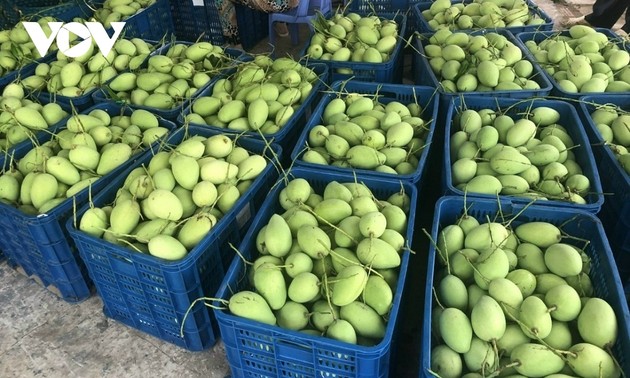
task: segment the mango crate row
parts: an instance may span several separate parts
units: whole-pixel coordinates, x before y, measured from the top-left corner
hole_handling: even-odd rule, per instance
[[[104,104],[94,108],[89,114],[73,115],[65,118],[53,132],[40,134],[37,139],[20,143],[6,155],[3,161],[1,218],[3,239],[1,248],[12,266],[19,265],[28,276],[37,276],[45,286],[52,285],[59,291],[61,297],[70,302],[80,301],[90,296],[89,285],[85,269],[76,257],[76,251],[59,221],[71,215],[76,204],[87,200],[91,191],[98,191],[106,185],[108,178],[116,175],[130,162],[148,149],[156,148],[160,139],[176,127],[170,122],[117,105]]]
[[[549,94],[568,99],[575,99],[585,95],[612,95],[629,92],[627,63],[630,59],[630,54],[622,39],[608,29],[599,29],[579,25],[563,31],[542,31],[513,34],[505,29],[488,29],[472,31],[470,35],[458,30],[440,29],[432,33],[420,34],[415,41],[414,66],[415,82],[419,84],[436,86],[445,97],[459,95],[477,95],[492,92],[496,95],[516,97],[543,96]]]
[[[193,326],[189,337],[180,337],[177,331],[182,318],[172,318],[177,311],[183,316],[190,302],[207,291],[209,285],[217,286],[224,273],[228,240],[235,243],[259,205],[268,187],[275,179],[275,161],[282,156],[281,148],[252,140],[215,134],[209,129],[181,128],[175,130],[175,124],[142,110],[134,110],[120,105],[102,104],[91,108],[89,112],[67,118],[67,124],[53,136],[42,139],[37,147],[21,144],[6,161],[2,176],[2,250],[6,252],[10,265],[20,269],[60,295],[66,301],[76,303],[90,297],[94,284],[106,303],[106,314],[133,326],[146,323],[146,314],[154,314],[151,334],[197,351],[214,343],[209,314],[199,312],[197,327]],[[125,248],[148,269],[148,264],[153,263],[151,277],[146,284],[139,283],[135,293],[127,280],[123,287],[125,266],[105,272],[89,264],[94,261],[103,262],[92,254],[79,258],[79,252],[66,227],[66,222],[88,232],[87,236],[103,235],[114,251],[110,257],[119,262],[120,248]],[[159,294],[144,293],[144,289],[162,291],[174,301],[157,312],[148,308],[141,314],[137,313],[137,303]],[[77,222],[76,213],[85,203],[90,209],[91,221]],[[191,166],[197,153],[208,166],[197,171],[196,179]],[[118,295],[113,302],[108,302],[112,295],[101,283],[118,287]],[[107,195],[107,202],[116,198],[120,205],[114,208],[98,201]],[[157,266],[166,268],[161,281],[156,274]],[[224,246],[224,250],[207,250],[207,245]],[[183,292],[191,299],[186,305],[179,292]],[[141,223],[139,201],[144,198]],[[128,303],[120,299],[136,294]],[[95,203],[106,209],[93,209]],[[177,222],[180,218],[188,220],[185,224]],[[167,260],[182,260],[170,265]],[[121,191],[123,182],[129,189]],[[92,249],[99,243],[89,242]],[[136,272],[134,280],[143,274]],[[130,234],[138,235],[130,241]]]

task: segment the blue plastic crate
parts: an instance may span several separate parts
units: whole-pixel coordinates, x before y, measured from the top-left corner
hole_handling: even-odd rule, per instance
[[[98,292],[103,301],[106,315],[127,325],[189,350],[199,351],[214,345],[218,336],[215,321],[210,311],[200,304],[192,310],[184,326],[184,337],[180,336],[180,326],[186,312],[196,298],[213,295],[222,281],[226,267],[231,263],[234,253],[227,243],[237,245],[253,216],[258,210],[277,176],[274,165],[270,163],[230,211],[224,215],[205,238],[182,259],[177,261],[166,261],[147,254],[142,254],[81,232],[75,227],[73,218],[68,220],[66,226],[77,246]],[[112,202],[127,176],[134,168],[148,164],[154,154],[148,152],[126,170],[121,173],[93,198],[93,205],[101,207]],[[270,148],[260,141],[244,138],[236,139],[236,144],[250,151],[273,158],[271,149],[279,156],[282,152],[281,148],[273,144]],[[168,138],[165,148],[181,143],[187,135],[209,136],[219,134],[207,129],[191,127],[179,129]],[[81,218],[89,206],[83,206],[77,213],[77,219]]]
[[[0,0],[0,29],[11,28],[22,19],[31,19],[52,16],[59,20],[67,22],[77,17],[88,19],[93,13],[84,0],[65,0],[61,1],[57,0],[52,1],[48,0],[44,1],[30,0],[16,1],[18,0]]]
[[[599,216],[603,223],[611,245],[615,258],[617,261],[620,274],[627,279],[630,275],[630,176],[622,167],[612,151],[607,147],[600,148],[601,155],[598,161],[598,169],[601,177],[603,193],[605,193],[605,201]]]
[[[160,40],[164,38],[168,39],[174,32],[173,20],[171,16],[171,8],[168,0],[157,0],[154,4],[127,19],[122,21],[126,23],[122,33],[127,38],[139,38],[147,40]]]
[[[224,72],[217,74],[212,77],[211,81],[201,88],[190,98],[183,101],[177,106],[169,110],[164,110],[137,105],[127,104],[134,109],[142,109],[147,110],[168,120],[175,121],[181,115],[185,108],[189,105],[191,100],[197,98],[204,89],[212,84],[225,75],[229,67],[226,67]],[[103,88],[99,88],[92,93],[92,97],[95,103],[119,102],[111,99],[108,89],[108,85],[115,77],[103,84]],[[225,48],[225,53],[236,62],[243,54],[243,51],[231,48]],[[155,53],[157,55],[165,55],[168,51],[171,45],[170,43],[158,49]],[[148,59],[141,65],[140,70],[145,69],[148,65]],[[192,42],[185,42],[182,41],[174,43],[192,44]],[[125,103],[123,100],[119,103]]]
[[[32,139],[27,139],[10,147],[6,150],[0,149],[0,169],[4,168],[4,163],[7,156],[15,156],[26,153],[32,146]],[[70,111],[67,109],[63,109],[69,112],[67,116],[59,122],[44,130],[41,130],[37,132],[28,131],[32,133],[32,137],[40,143],[50,139],[50,133],[55,134],[59,130],[65,126],[68,119],[71,115]]]
[[[585,198],[587,204],[581,205],[558,200],[540,201],[536,202],[541,206],[560,208],[576,208],[596,214],[600,211],[604,200],[599,172],[587,137],[576,110],[571,104],[562,101],[539,99],[508,99],[496,97],[469,97],[453,99],[446,115],[444,153],[444,171],[445,193],[464,196],[464,192],[454,187],[451,176],[452,172],[452,162],[450,156],[450,136],[455,132],[452,128],[452,122],[458,113],[465,109],[479,110],[485,108],[505,111],[506,115],[516,116],[520,114],[527,113],[530,109],[543,106],[552,107],[560,113],[560,119],[558,124],[564,126],[578,148],[574,149],[576,161],[582,169],[584,174],[590,181],[591,188],[590,192]],[[532,202],[530,198],[521,198],[514,196],[504,196],[500,197],[509,197],[513,202],[524,203]],[[495,198],[497,196],[468,192],[467,197]]]
[[[6,85],[14,81],[18,74],[14,71],[6,73],[3,77],[2,75],[0,78],[0,91],[2,91]]]
[[[219,13],[213,1],[207,1],[200,5],[195,5],[192,0],[182,0],[178,1],[171,1],[170,3],[175,35],[178,40],[183,41],[195,42],[199,39],[207,41],[217,45],[223,45],[225,41]]]
[[[65,96],[58,94],[39,91],[34,93],[38,101],[45,103],[54,102],[59,104],[64,109],[75,109],[79,113],[83,112],[95,105],[95,103],[92,96],[98,89],[93,89],[80,96],[74,97]]]
[[[408,10],[413,2],[408,0],[353,0],[349,1],[344,1],[347,7],[347,12],[355,12],[368,13],[373,11],[378,14],[385,13],[394,13],[397,11],[401,11],[404,13]]]
[[[596,161],[599,162],[605,153],[609,148],[604,145],[604,141],[597,129],[595,124],[591,118],[590,114],[596,110],[599,106],[606,105],[615,107],[625,111],[630,111],[630,97],[621,95],[619,96],[608,96],[590,95],[581,97],[579,101],[575,103],[584,125],[592,147]]]
[[[16,156],[20,153],[16,153],[16,151],[24,151],[24,148],[29,149],[32,147],[32,139],[26,139],[12,146],[5,150],[2,148],[0,148],[0,154],[3,154],[0,158],[0,170],[4,165],[4,163],[8,156]],[[39,142],[44,142],[50,138],[50,133],[55,134],[59,130],[65,126],[70,114],[63,119],[59,122],[55,124],[44,130],[41,130],[37,132],[29,131],[31,133],[31,137]]]
[[[78,112],[82,112],[98,103],[100,101],[95,101],[95,97],[100,90],[99,88],[93,88],[80,96],[74,97],[63,96],[59,94],[46,92],[45,89],[34,92],[39,101],[43,103],[54,102],[58,103],[63,108],[69,111],[74,108]],[[43,59],[41,62],[50,63],[57,60],[57,53],[53,52]],[[158,54],[157,53],[162,50],[158,47],[160,43],[156,40],[145,40],[157,48],[150,55]],[[35,71],[36,65],[34,65],[28,75],[33,75]],[[169,118],[156,112],[155,114],[167,119]],[[131,37],[125,37],[130,39]],[[147,57],[145,64],[148,59]]]
[[[616,262],[618,271],[621,277],[622,281],[630,284],[630,202],[621,205],[615,202],[607,200],[602,208],[602,212],[598,215],[603,224],[610,243],[611,248]],[[612,214],[618,214],[616,219]],[[616,205],[621,206],[620,208],[615,208]]]
[[[58,20],[69,22],[76,18],[80,18],[87,19],[93,15],[93,11],[85,0],[67,0],[65,1],[54,1],[32,2],[35,4],[29,5],[24,5],[24,7],[20,1],[19,9],[24,17],[28,19],[38,19],[42,17],[53,17]]]
[[[254,48],[257,44],[268,36],[268,13],[262,12],[238,3],[234,3],[237,21],[240,42],[243,49],[248,50],[248,51]]]
[[[264,134],[264,139],[277,143],[285,149],[289,149],[293,147],[300,132],[298,125],[302,125],[306,124],[315,104],[319,97],[323,84],[327,82],[328,72],[328,66],[321,64],[307,64],[306,66],[312,69],[318,75],[319,80],[313,83],[313,87],[309,95],[290,118],[288,122],[277,132],[272,134]],[[216,126],[190,123],[191,126],[213,129],[217,132],[228,134],[238,134],[259,139],[263,139],[260,133],[252,131],[242,132]],[[196,98],[185,108],[183,112],[177,119],[177,124],[184,124],[186,116],[192,112],[192,106],[196,99],[207,96],[211,96],[216,81],[198,94]],[[226,75],[231,75],[236,71],[233,69],[226,73]],[[246,59],[252,59],[249,55]]]
[[[0,204],[0,248],[10,260],[21,267],[28,276],[34,276],[45,286],[53,285],[65,301],[73,303],[89,298],[91,284],[84,265],[64,225],[65,221],[71,218],[75,207],[82,206],[88,199],[90,190],[86,188],[73,197],[69,198],[46,214],[28,215],[9,205]],[[105,187],[112,178],[116,177],[141,155],[135,155],[131,160],[110,172],[92,184],[91,189],[92,193],[97,193]],[[90,109],[102,109],[111,115],[130,114],[133,110],[113,104],[101,104]],[[14,152],[15,159],[21,159],[32,147],[28,145],[22,144]],[[160,119],[160,125],[171,130],[176,126],[170,122]],[[49,140],[53,137],[49,135],[40,141]]]
[[[422,116],[427,122],[429,129],[426,140],[426,144],[430,145],[435,141],[434,134],[438,112],[438,95],[435,88],[392,84],[381,84],[350,81],[346,83],[342,82],[334,82],[331,88],[334,92],[356,93],[373,95],[378,94],[382,102],[400,101],[404,103],[413,103],[417,100],[424,112]],[[340,174],[351,175],[355,172],[363,176],[390,179],[394,179],[417,183],[425,169],[430,147],[425,147],[419,161],[417,169],[413,174],[396,175],[378,172],[373,170],[344,168],[330,165],[322,165],[305,162],[302,157],[306,150],[309,133],[312,128],[322,123],[322,115],[327,104],[337,97],[337,93],[327,93],[318,104],[314,112],[306,124],[299,137],[291,155],[291,159],[296,166]]]
[[[624,95],[624,93],[616,92],[593,92],[571,93],[564,90],[560,87],[555,79],[542,68],[542,65],[537,62],[530,51],[525,44],[528,41],[533,41],[537,44],[548,38],[554,38],[558,36],[568,36],[569,34],[568,30],[562,31],[549,31],[527,32],[517,34],[516,39],[528,58],[543,71],[553,87],[551,94],[559,97],[571,99],[577,99],[583,96],[590,95],[613,97]],[[630,48],[626,42],[626,40],[620,37],[609,29],[601,28],[595,28],[595,30],[604,34],[608,37],[610,41],[616,44],[621,48],[630,52]]]
[[[527,1],[528,7],[530,11],[530,14],[535,15],[544,20],[543,24],[535,25],[526,25],[492,29],[497,30],[506,29],[515,34],[523,32],[548,31],[552,30],[554,25],[552,20],[545,12],[532,2]],[[417,4],[413,5],[413,11],[415,18],[417,21],[417,30],[421,33],[425,33],[434,32],[434,29],[430,27],[427,20],[423,17],[422,12],[429,9],[432,4],[431,2],[422,2]],[[468,4],[474,2],[473,0],[457,0],[450,3],[457,4],[461,3]],[[474,28],[472,29],[456,29],[459,30],[473,30],[478,28]]]
[[[623,214],[624,206],[630,207],[630,176],[624,170],[609,147],[605,145],[590,115],[596,108],[598,104],[603,105],[608,104],[616,106],[625,111],[630,111],[630,98],[623,96],[586,96],[581,98],[580,107],[586,131],[589,136],[592,147],[599,168],[603,191],[606,194],[605,199],[606,206],[602,209],[610,210],[601,214],[601,215],[608,232],[608,227],[615,227],[618,222],[622,220],[621,215]],[[618,235],[626,237],[625,232]],[[630,216],[630,208],[626,214]]]
[[[403,35],[406,40],[417,28],[417,21],[414,13],[410,11],[416,1],[414,0],[353,0],[347,1],[347,0],[343,2],[347,12],[353,12],[366,14],[372,12],[377,14],[388,13],[399,13],[407,15],[407,22],[406,29]]]
[[[35,62],[26,64],[23,66],[13,71],[7,73],[3,76],[0,77],[0,92],[9,84],[13,82],[17,79],[27,77],[33,75],[37,66],[38,62],[42,61],[46,61],[47,57],[42,58]]]
[[[329,76],[331,83],[337,81],[352,79],[352,80],[382,83],[400,83],[402,79],[403,64],[404,58],[402,49],[404,40],[400,37],[387,62],[379,63],[349,62],[315,59],[308,58],[309,63],[320,63],[328,65],[330,71]],[[383,19],[395,20],[399,26],[399,37],[405,35],[407,20],[407,15],[400,13],[382,13],[378,16]],[[310,44],[310,38],[309,38],[300,54],[303,58],[307,55],[307,51]],[[338,69],[351,69],[353,74],[345,74],[337,72]],[[356,12],[365,16],[369,13]]]
[[[91,89],[80,96],[72,97],[64,96],[60,94],[47,92],[45,88],[33,92],[33,93],[37,100],[43,103],[56,102],[66,110],[74,108],[79,113],[80,113],[91,107],[95,104],[92,95],[97,89]],[[44,58],[41,62],[49,64],[57,60],[57,52],[53,52]],[[22,75],[26,77],[35,75],[35,69],[37,65],[34,65],[32,72],[29,72],[29,75]]]
[[[528,60],[534,65],[534,70],[531,79],[539,84],[540,89],[536,90],[509,90],[486,92],[475,91],[450,93],[445,91],[437,77],[433,71],[426,56],[424,48],[432,34],[422,34],[420,38],[416,38],[414,42],[417,51],[413,54],[414,62],[414,73],[415,83],[419,85],[426,85],[438,88],[444,100],[449,102],[453,97],[464,96],[486,96],[490,95],[498,97],[523,98],[534,97],[545,97],[551,92],[552,86],[546,75],[535,62],[524,52],[522,58]],[[518,46],[523,50],[522,46],[510,32],[506,30],[488,30],[481,29],[472,31],[466,33],[470,35],[481,35],[492,32],[495,32],[504,36],[511,42]]]
[[[403,255],[391,310],[385,336],[379,344],[370,347],[344,343],[331,339],[288,330],[235,316],[225,311],[215,310],[227,356],[231,369],[233,378],[248,377],[286,377],[290,376],[309,377],[387,377],[390,369],[390,361],[396,341],[400,307],[409,261],[409,252],[405,251]],[[272,214],[284,212],[279,203],[278,198],[280,191],[287,185],[281,178],[266,199],[239,247],[239,251],[250,260],[258,254],[254,245],[257,233],[268,221]],[[402,187],[411,198],[406,239],[410,244],[413,238],[416,206],[418,192],[414,185],[394,180],[388,180],[358,176],[357,181],[365,184],[378,199],[385,198],[400,191]],[[241,258],[234,258],[227,274],[215,297],[228,300],[232,293],[245,289],[249,289],[245,271],[246,267]],[[342,182],[355,182],[355,177],[336,173],[323,174],[318,171],[301,168],[296,168],[288,172],[288,178],[305,178],[316,191],[322,193],[325,185],[333,181]]]
[[[598,215],[602,222],[609,239],[621,276],[627,280],[630,276],[630,177],[621,166],[611,149],[605,145],[590,115],[599,105],[611,105],[625,111],[630,111],[630,99],[626,96],[583,96],[579,105],[584,125],[590,140],[600,174],[605,200],[601,211]]]
[[[593,215],[576,209],[552,209],[534,204],[526,208],[524,205],[513,204],[508,201],[501,201],[482,199],[470,199],[466,200],[462,197],[443,197],[436,204],[433,225],[431,233],[433,240],[438,240],[438,233],[443,227],[455,223],[460,216],[464,214],[464,208],[468,209],[467,214],[481,221],[486,221],[487,217],[494,220],[501,210],[504,218],[499,217],[497,221],[509,220],[518,214],[512,225],[514,227],[525,222],[540,221],[548,222],[560,227],[568,234],[589,241],[584,250],[591,260],[590,276],[596,296],[606,300],[615,311],[619,327],[618,338],[612,350],[623,371],[630,372],[630,315],[620,279],[614,265],[614,261],[601,222]],[[423,317],[419,377],[435,377],[429,373],[432,345],[435,339],[432,333],[431,321],[433,305],[433,295],[432,290],[434,283],[436,256],[435,248],[431,243],[428,258],[428,270],[425,288],[425,299]],[[561,242],[583,247],[585,243],[565,238]]]

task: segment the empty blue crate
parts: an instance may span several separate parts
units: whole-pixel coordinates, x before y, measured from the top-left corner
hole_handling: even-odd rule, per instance
[[[545,73],[553,87],[552,95],[575,100],[583,96],[589,95],[593,95],[611,97],[629,93],[628,91],[618,92],[570,92],[560,86],[557,80],[552,76],[556,69],[556,65],[540,63],[536,61],[532,52],[527,45],[533,43],[537,45],[548,39],[562,39],[570,36],[568,29],[562,31],[549,31],[527,32],[517,34],[516,38],[528,57],[538,65]],[[608,38],[609,43],[617,45],[622,50],[630,51],[630,48],[624,39],[620,37],[609,29],[601,28],[595,28],[596,32],[602,34]],[[630,88],[630,82],[627,87]]]
[[[222,45],[226,42],[223,33],[219,11],[217,9],[214,1],[206,1],[201,4],[198,4],[192,0],[181,0],[179,1],[171,1],[170,3],[175,35],[177,40],[193,42],[200,40],[208,41],[217,45]]]
[[[407,16],[402,13],[381,13],[377,15],[382,19],[395,20],[398,25],[398,40],[388,60],[382,63],[372,63],[345,61],[327,60],[308,58],[309,63],[322,63],[328,65],[330,71],[329,75],[331,82],[350,79],[359,81],[363,81],[383,83],[401,83],[402,77],[404,54],[402,50],[403,40],[405,33],[407,22]],[[301,53],[301,57],[306,57],[311,41],[310,36]],[[363,16],[367,16],[370,12],[355,12]]]
[[[593,290],[592,297],[598,297],[608,302],[615,312],[618,325],[618,337],[612,348],[613,355],[624,372],[630,371],[630,316],[622,282],[616,269],[614,260],[607,239],[600,221],[593,214],[573,209],[552,209],[535,204],[530,206],[514,204],[509,201],[500,201],[489,199],[475,199],[459,197],[442,197],[435,206],[435,212],[431,235],[433,240],[438,240],[439,232],[449,225],[455,224],[465,215],[475,218],[480,222],[499,222],[505,224],[509,221],[512,229],[524,223],[533,222],[547,222],[561,228],[564,235],[561,242],[570,244],[583,250],[590,260],[590,270],[589,275]],[[435,324],[431,322],[433,308],[437,306],[434,302],[433,288],[439,284],[439,280],[445,273],[440,270],[444,267],[439,261],[435,246],[430,244],[428,259],[428,271],[426,279],[421,342],[419,377],[435,377],[430,371],[431,367],[432,349],[437,346],[441,336],[435,334]]]
[[[135,155],[128,161],[92,183],[90,188],[85,188],[75,195],[63,201],[45,214],[31,215],[21,211],[16,206],[0,203],[0,249],[7,255],[8,259],[28,276],[33,278],[68,302],[79,302],[89,297],[92,284],[77,250],[64,225],[67,220],[72,218],[74,211],[88,201],[91,192],[96,193],[103,189],[109,181],[125,169],[139,155]],[[112,117],[123,114],[130,115],[131,109],[112,104],[103,104],[92,108],[105,111]],[[13,151],[13,158],[16,162],[32,149],[32,143],[22,143]],[[174,128],[174,124],[160,119],[160,126],[170,129]],[[38,139],[40,144],[52,139],[52,135]],[[4,170],[10,169],[6,160]]]
[[[257,10],[241,4],[237,2],[234,4],[236,14],[238,29],[239,40],[242,47],[248,51],[252,49],[260,42],[268,36],[268,13]]]
[[[418,182],[425,169],[430,147],[434,140],[434,134],[438,112],[438,95],[435,88],[392,84],[381,84],[350,81],[348,82],[334,82],[331,88],[332,92],[326,93],[317,106],[313,114],[309,119],[301,133],[291,155],[291,161],[297,166],[328,172],[334,172],[339,174],[350,175],[355,173],[366,176],[413,182]],[[407,174],[393,174],[380,172],[373,170],[344,167],[311,163],[303,160],[304,153],[308,150],[308,143],[310,131],[316,126],[325,124],[322,118],[326,106],[334,99],[338,97],[338,93],[344,94],[355,93],[370,95],[378,95],[381,102],[386,103],[398,101],[406,105],[410,103],[418,103],[423,111],[420,117],[426,122],[427,132],[425,145],[420,156],[417,168],[414,172]]]
[[[184,141],[197,136],[209,137],[218,134],[208,129],[189,127],[177,129],[161,147],[157,154],[147,153],[126,170],[118,175],[93,198],[92,205],[81,206],[75,219],[69,219],[65,225],[78,248],[99,295],[103,301],[105,315],[129,326],[191,351],[201,351],[214,345],[218,338],[216,322],[211,311],[200,303],[192,308],[184,324],[184,317],[196,298],[213,295],[219,287],[225,272],[235,254],[230,245],[238,245],[254,214],[256,214],[277,176],[274,164],[269,161],[266,167],[234,204],[201,240],[182,259],[170,261],[136,251],[125,244],[119,245],[93,236],[78,229],[77,224],[90,206],[102,207],[112,203],[129,175],[134,169],[148,167],[154,156],[161,153],[167,154]],[[241,138],[234,143],[252,153],[261,154],[269,160],[274,158],[272,152],[281,156],[282,150],[275,145],[268,146],[257,140]],[[183,323],[183,335],[179,334]]]
[[[252,377],[346,377],[388,377],[391,368],[390,360],[395,351],[398,334],[399,313],[409,262],[409,250],[403,253],[391,308],[383,340],[372,346],[351,344],[320,336],[273,326],[234,315],[225,310],[214,310],[216,316],[233,378]],[[405,238],[410,244],[414,234],[415,212],[418,194],[415,186],[409,183],[362,176],[355,177],[336,173],[323,174],[318,171],[296,167],[277,183],[269,193],[238,249],[250,262],[259,255],[255,243],[260,229],[267,224],[272,215],[284,212],[279,200],[280,194],[289,180],[300,178],[306,179],[316,193],[322,193],[327,184],[333,181],[341,183],[356,182],[365,184],[376,198],[383,199],[403,189],[410,199],[410,209]],[[250,290],[247,266],[240,258],[235,257],[215,297],[222,301],[230,299],[231,295],[242,290]]]
[[[600,177],[588,139],[576,110],[571,104],[562,101],[538,99],[510,99],[494,97],[467,97],[453,99],[446,115],[444,153],[444,183],[445,193],[463,196],[465,192],[453,186],[452,173],[451,144],[451,137],[457,130],[452,122],[458,118],[458,114],[467,109],[477,110],[486,109],[492,109],[498,114],[505,114],[517,119],[522,118],[534,108],[543,107],[551,107],[559,112],[560,118],[557,123],[563,126],[577,147],[572,150],[575,155],[575,160],[581,168],[584,174],[590,181],[590,189],[585,198],[586,204],[577,204],[566,201],[550,199],[546,201],[537,201],[538,205],[560,208],[575,208],[597,214],[601,209],[604,199]],[[531,202],[533,198],[518,196],[508,196],[512,202],[525,203]],[[469,197],[496,198],[496,195],[474,193],[469,191],[465,194]],[[507,196],[501,194],[502,198]]]

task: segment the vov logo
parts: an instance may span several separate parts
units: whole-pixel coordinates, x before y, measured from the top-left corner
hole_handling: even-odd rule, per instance
[[[112,22],[111,25],[115,33],[110,37],[102,24],[98,22],[86,22],[84,24],[76,22],[72,22],[65,24],[62,22],[49,22],[48,24],[51,30],[50,36],[46,36],[40,24],[36,22],[22,22],[25,28],[39,53],[42,57],[47,55],[52,43],[56,39],[58,49],[65,55],[72,58],[76,58],[83,55],[89,51],[93,40],[103,55],[107,56],[124,28],[126,22]],[[76,34],[80,38],[84,40],[70,48],[70,33]]]

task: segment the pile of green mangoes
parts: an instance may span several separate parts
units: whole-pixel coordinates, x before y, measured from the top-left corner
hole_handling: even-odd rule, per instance
[[[444,91],[452,93],[456,92],[532,90],[540,89],[540,85],[532,79],[535,74],[533,64],[524,58],[520,47],[508,40],[506,36],[493,32],[489,32],[485,34],[472,35],[462,32],[452,32],[448,29],[440,29],[433,34],[424,46],[425,55],[432,70]]]
[[[97,9],[94,13],[93,18],[104,24],[105,28],[110,28],[112,22],[120,22],[140,12],[156,3],[157,0],[105,0],[101,8]],[[155,25],[156,28],[159,25]]]
[[[453,133],[450,137],[451,179],[454,187],[461,190],[475,193],[526,196],[533,198],[568,201],[579,204],[586,204],[585,196],[591,191],[590,179],[583,174],[582,169],[575,159],[573,148],[580,148],[562,125],[558,124],[560,117],[559,112],[551,107],[539,106],[529,110],[528,114],[520,114],[514,117],[500,112],[495,109],[463,110],[457,116],[452,125]]]
[[[0,98],[0,151],[5,151],[11,147],[25,140],[33,138],[36,132],[47,129],[61,121],[69,115],[57,103],[50,103],[43,105],[32,100],[26,97],[24,88],[19,83],[11,83],[5,87]]]
[[[151,56],[144,67],[135,71],[122,73],[109,82],[108,89],[112,91],[111,95],[117,99],[127,101],[132,105],[141,106],[163,110],[169,110],[178,106],[195,94],[198,90],[210,82],[212,76],[219,74],[224,69],[232,64],[232,58],[225,54],[224,49],[207,42],[199,42],[191,44],[175,43],[170,46],[165,54]]]
[[[544,24],[545,20],[531,10],[525,0],[476,0],[469,2],[457,2],[453,4],[451,0],[436,0],[430,4],[429,8],[423,11],[422,15],[432,30],[447,28],[451,30],[481,28],[485,29],[519,27]]]
[[[118,245],[167,260],[178,260],[184,258],[212,229],[231,208],[265,169],[268,163],[266,158],[236,145],[233,140],[224,135],[206,137],[195,135],[187,138],[177,145],[156,153],[147,164],[134,169],[128,174],[113,203],[100,207],[92,207],[82,215],[79,225],[80,230]]]
[[[0,30],[0,77],[10,72],[18,69],[42,57],[37,50],[29,35],[21,22],[10,29]],[[57,21],[51,17],[42,17],[37,21],[46,35],[51,35],[51,30],[47,23]],[[56,45],[56,41],[53,41],[49,51],[53,51],[57,49]],[[71,37],[77,37],[71,33]]]
[[[137,69],[155,48],[143,40],[135,38],[130,40],[120,39],[116,41],[108,56],[104,56],[98,49],[95,42],[91,43],[89,51],[77,58],[69,58],[58,50],[56,59],[49,63],[44,62],[37,65],[34,75],[22,78],[21,83],[30,90],[42,90],[51,94],[57,94],[68,97],[78,97],[90,92],[97,88],[120,73],[129,69]]]
[[[136,110],[129,116],[111,116],[102,109],[96,109],[87,114],[72,115],[68,120],[65,129],[61,130],[50,140],[40,145],[36,145],[23,156],[5,168],[0,177],[0,201],[15,206],[21,211],[27,214],[44,214],[89,186],[104,175],[127,162],[130,158],[167,134],[168,129],[160,126],[157,118],[152,114],[143,110]]]
[[[188,122],[196,124],[216,126],[238,131],[259,131],[263,134],[274,134],[281,130],[311,93],[313,89],[313,84],[318,80],[318,76],[312,69],[308,68],[289,58],[280,58],[275,60],[263,55],[258,55],[251,61],[239,65],[237,71],[228,78],[220,79],[214,84],[211,95],[197,98],[192,104],[191,111],[185,118]]]
[[[557,83],[562,90],[569,93],[606,92],[630,92],[630,54],[623,45],[618,45],[618,41],[610,40],[607,35],[594,29],[589,26],[577,25],[570,28],[567,35],[554,35],[537,43],[533,40],[525,41],[525,45],[531,52],[536,60]]]
[[[255,245],[259,254],[248,271],[251,290],[242,290],[231,295],[228,302],[230,312],[235,315],[292,330],[330,338],[349,343],[369,346],[378,344],[385,335],[388,315],[392,306],[403,252],[407,245],[406,235],[410,198],[404,191],[393,194],[388,199],[377,199],[369,188],[361,183],[328,182],[323,191],[316,192],[307,179],[294,178],[279,192],[280,212],[273,214],[257,234]]]
[[[612,105],[602,105],[592,112],[590,115],[597,128],[598,132],[607,145],[612,151],[627,174],[630,175],[630,154],[628,150],[630,149],[630,114]]]
[[[432,371],[443,378],[503,376],[522,377],[619,377],[621,372],[609,351],[618,337],[617,315],[609,303],[595,296],[593,285],[589,276],[592,261],[585,251],[588,241],[582,249],[575,238],[567,237],[554,224],[540,221],[518,223],[518,218],[505,224],[489,220],[480,221],[465,213],[453,224],[447,225],[439,231],[437,243],[439,254],[436,259],[432,324],[433,342],[430,361]]]
[[[321,123],[311,128],[308,133],[306,150],[299,158],[308,163],[372,170],[377,172],[406,175],[416,172],[422,152],[428,142],[427,138],[432,120],[427,118],[419,104],[415,103],[404,104],[398,101],[389,101],[373,96],[352,93],[332,99],[326,106],[321,117]]]
[[[313,21],[315,32],[311,38],[306,54],[309,58],[336,61],[346,61],[372,63],[381,63],[389,61],[398,42],[399,26],[395,20],[381,18],[376,15],[362,16],[356,13],[345,14],[337,12],[330,19],[324,19],[321,15]]]

